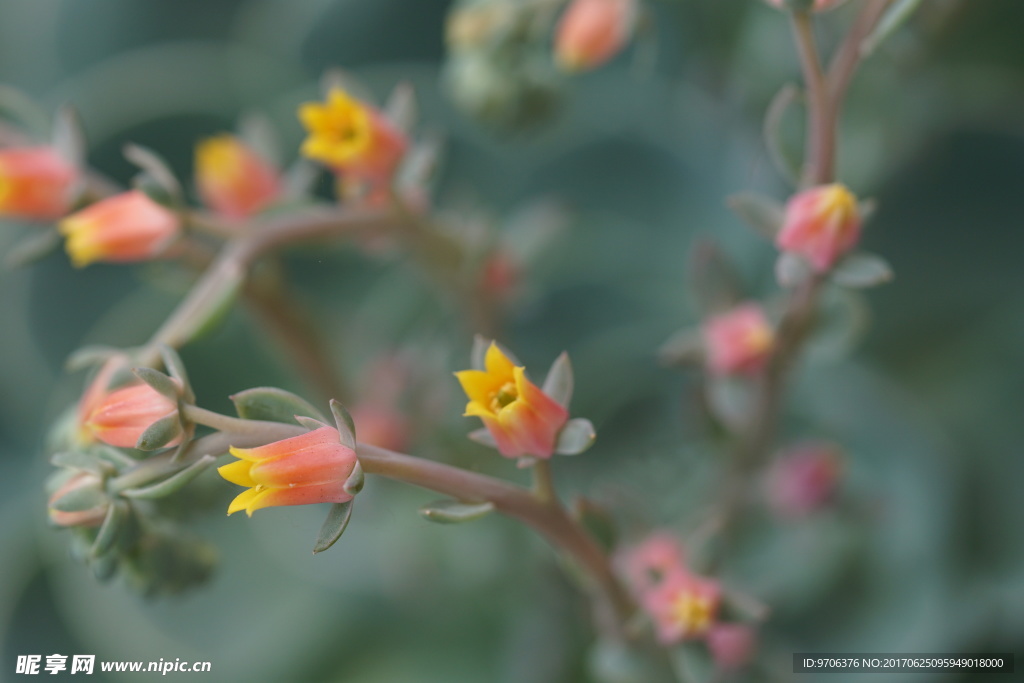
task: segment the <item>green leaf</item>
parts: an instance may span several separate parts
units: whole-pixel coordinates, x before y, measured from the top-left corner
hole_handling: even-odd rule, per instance
[[[33,229],[29,234],[14,245],[4,256],[4,262],[5,266],[12,269],[22,267],[37,261],[45,257],[55,250],[61,244],[61,235],[51,226]]]
[[[727,206],[750,227],[756,232],[769,240],[774,241],[784,222],[785,209],[779,202],[767,196],[751,192],[740,192],[727,198]]]
[[[66,512],[76,512],[88,510],[102,506],[108,502],[107,496],[100,488],[99,482],[92,486],[82,486],[69,491],[56,501],[50,504],[50,507],[56,510]]]
[[[165,344],[161,344],[159,347],[160,356],[169,375],[180,383],[182,387],[182,396],[187,402],[192,403],[195,399],[184,364],[179,355],[173,348]]]
[[[865,58],[871,55],[877,47],[900,28],[910,18],[921,3],[921,0],[896,0],[889,7],[882,16],[873,32],[867,37],[861,45],[861,57]]]
[[[152,423],[140,436],[136,443],[135,448],[142,451],[150,451],[159,449],[164,447],[183,433],[183,428],[179,414],[175,412]]]
[[[149,486],[124,490],[121,495],[134,499],[154,499],[166,496],[179,490],[198,476],[217,460],[214,455],[204,455],[200,460],[160,482]]]
[[[128,505],[121,500],[109,506],[105,517],[99,529],[95,540],[90,549],[90,557],[97,558],[106,554],[115,544],[121,532],[122,524],[128,513]]]
[[[718,421],[732,429],[737,429],[743,426],[750,414],[753,404],[754,397],[749,383],[740,378],[714,376],[709,378],[706,388],[706,396],[708,407]]]
[[[54,119],[52,134],[52,145],[59,155],[76,167],[81,167],[85,160],[85,144],[80,122],[76,111],[68,106],[62,106],[58,110]]]
[[[148,148],[130,143],[124,147],[124,156],[144,172],[136,179],[136,185],[152,197],[155,201],[166,203],[168,199],[173,203],[180,203],[183,196],[181,185],[167,163],[159,154]],[[160,197],[161,193],[167,197]]]
[[[476,520],[485,516],[494,511],[495,507],[492,502],[474,503],[469,503],[452,500],[440,500],[420,508],[420,515],[426,520],[444,524],[459,523]]]
[[[274,387],[258,387],[239,392],[230,397],[234,404],[237,413],[242,419],[278,422],[288,424],[299,424],[295,416],[303,416],[326,422],[325,416],[306,400],[290,392]]]
[[[870,288],[891,281],[893,277],[893,272],[890,266],[882,257],[867,253],[854,253],[846,257],[837,265],[832,274],[834,281],[840,285],[851,288]]]
[[[355,450],[357,442],[355,425],[352,417],[347,410],[340,402],[335,399],[331,399],[330,405],[335,421],[338,430],[341,443],[349,448]]]
[[[322,422],[316,419],[300,415],[296,415],[294,418],[297,423],[311,431],[331,426],[325,422]]]
[[[699,240],[689,252],[688,287],[695,307],[700,314],[707,315],[724,312],[732,308],[741,298],[742,293],[739,280],[731,263],[714,243],[708,240]]]
[[[568,421],[559,434],[556,443],[555,452],[562,455],[577,455],[584,452],[590,448],[596,439],[596,432],[591,422],[584,418],[576,418]]]
[[[780,285],[785,288],[790,288],[798,286],[804,282],[814,274],[809,263],[803,258],[796,254],[788,252],[784,252],[779,255],[775,265],[775,271],[776,277]]]
[[[0,117],[17,125],[26,130],[35,141],[42,140],[48,134],[50,125],[50,116],[48,110],[42,107],[34,100],[21,91],[10,86],[0,84]]]
[[[270,118],[261,112],[248,112],[242,116],[238,126],[238,136],[241,141],[265,161],[278,167],[281,163],[281,142],[277,132]]]
[[[61,468],[67,468],[92,473],[102,477],[107,474],[111,473],[115,470],[109,463],[100,460],[91,454],[87,453],[73,452],[61,452],[53,455],[50,459],[50,463],[56,467]]]
[[[574,378],[571,362],[567,353],[563,352],[556,359],[552,365],[543,384],[542,391],[562,406],[568,409],[574,389]]]
[[[353,470],[344,485],[345,492],[353,496],[361,492],[364,486],[365,480],[363,469],[360,463],[357,461]]]
[[[343,534],[349,522],[352,511],[352,500],[342,503],[334,504],[321,528],[313,550],[314,554],[322,552],[331,547]]]
[[[497,449],[497,442],[487,428],[482,428],[471,432],[467,435],[469,439],[484,446]]]
[[[477,333],[474,337],[471,353],[471,368],[476,370],[485,371],[485,361],[486,353],[492,341],[487,339]]]
[[[659,361],[663,364],[671,366],[682,366],[699,364],[703,363],[705,351],[703,337],[699,329],[685,328],[676,333],[661,345],[657,352]]]
[[[181,398],[181,386],[173,379],[169,376],[155,369],[146,367],[139,367],[132,370],[136,377],[148,385],[160,394],[172,400],[176,401]]]
[[[793,110],[793,106],[799,99],[800,91],[794,84],[788,83],[779,90],[772,100],[766,113],[762,130],[764,139],[770,158],[778,170],[783,175],[794,185],[798,185],[800,173],[800,164],[787,150],[782,138],[782,128],[788,113]]]

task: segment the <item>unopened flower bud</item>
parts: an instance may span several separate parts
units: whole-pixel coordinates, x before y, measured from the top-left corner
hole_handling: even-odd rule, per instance
[[[556,60],[565,71],[581,71],[596,68],[614,57],[628,42],[633,32],[637,8],[636,0],[574,0],[563,16],[557,28],[555,47]]]
[[[243,219],[256,214],[278,198],[282,188],[279,173],[273,166],[235,136],[226,134],[204,140],[196,147],[195,174],[197,189],[205,204],[218,213],[230,219]]]
[[[67,237],[66,249],[75,266],[81,267],[97,261],[118,262],[146,261],[158,257],[180,233],[180,222],[175,214],[151,199],[143,191],[133,190],[100,201],[66,218],[59,223],[59,231]]]
[[[109,503],[105,499],[94,506],[82,510],[66,511],[53,507],[62,499],[80,492],[99,492],[102,485],[102,480],[94,474],[86,472],[78,472],[71,477],[51,495],[48,504],[48,514],[52,523],[59,526],[70,527],[94,527],[100,525],[106,516]]]
[[[781,516],[790,518],[804,516],[819,510],[833,498],[838,487],[843,472],[843,461],[839,449],[833,445],[812,443],[799,446],[779,456],[773,464],[768,474],[766,482],[769,503]]]
[[[747,303],[739,306],[725,313],[712,317],[704,324],[703,332],[708,364],[712,372],[725,375],[757,372],[763,367],[774,346],[774,333],[762,309],[757,304]]]
[[[861,218],[856,197],[841,183],[814,187],[799,193],[791,198],[787,204],[783,225],[775,241],[779,249],[802,255],[818,273],[827,272],[840,257],[854,247],[859,240],[861,229]]]
[[[639,544],[628,549],[624,554],[620,562],[630,586],[637,594],[641,595],[655,588],[675,576],[687,573],[685,562],[685,553],[681,543],[672,533],[662,531],[651,534]]]
[[[15,148],[0,150],[0,215],[33,220],[52,220],[62,217],[70,206],[74,187],[78,178],[78,171],[52,148],[42,147]]]
[[[158,392],[147,384],[140,383],[120,388],[92,398],[82,423],[83,434],[87,440],[95,439],[112,446],[123,448],[134,448],[147,429],[157,421],[176,415],[178,408],[176,402]],[[174,446],[181,441],[180,435],[163,445]]]
[[[717,666],[724,671],[730,672],[742,669],[752,660],[757,648],[757,632],[751,625],[736,623],[717,623],[712,626],[707,633],[706,640],[708,647]]]

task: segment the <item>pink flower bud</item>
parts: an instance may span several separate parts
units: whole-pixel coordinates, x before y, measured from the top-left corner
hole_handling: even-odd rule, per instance
[[[89,411],[82,421],[83,437],[88,440],[96,439],[112,446],[132,449],[149,426],[161,419],[175,414],[178,409],[176,402],[164,396],[145,383],[137,383],[98,395],[87,392],[86,401],[79,407]],[[170,446],[180,443],[180,435],[165,445]]]
[[[150,260],[160,255],[179,234],[180,224],[176,215],[151,199],[143,192],[134,190],[102,200],[66,218],[59,223],[59,231],[67,237],[66,249],[75,266],[81,267],[97,261],[126,262]]]
[[[775,241],[779,249],[801,255],[819,272],[827,272],[840,257],[856,245],[860,237],[861,219],[856,197],[840,183],[812,188],[793,196],[787,204],[783,225]]]
[[[73,475],[59,488],[50,496],[48,513],[50,519],[53,524],[66,527],[95,527],[102,523],[107,513],[108,503],[84,510],[69,512],[56,509],[52,506],[62,498],[73,491],[85,488],[99,488],[103,482],[93,473],[80,472]]]
[[[690,574],[684,573],[672,575],[658,586],[645,594],[642,599],[643,606],[653,619],[659,640],[667,645],[690,639],[698,638],[706,635],[715,620],[720,600],[720,590],[718,582]]]
[[[710,628],[707,634],[706,640],[708,647],[715,662],[720,669],[731,672],[744,668],[751,660],[757,650],[757,634],[755,629],[749,625],[736,623],[717,623]]]
[[[78,171],[51,147],[29,147],[0,150],[0,215],[37,220],[51,220],[59,218],[69,209],[75,184],[78,178]]]
[[[687,573],[685,566],[685,553],[681,543],[674,535],[668,532],[655,532],[639,544],[628,549],[623,556],[620,563],[630,585],[637,594],[641,595],[653,589],[674,576]]]
[[[555,44],[555,57],[560,66],[567,71],[581,71],[596,68],[614,57],[627,43],[633,31],[637,7],[636,0],[574,0],[563,16],[557,28]]]
[[[799,446],[779,456],[771,467],[766,480],[769,505],[781,516],[792,518],[807,515],[819,509],[830,501],[835,494],[843,471],[843,460],[838,448],[830,444],[813,444]]]
[[[708,364],[712,372],[725,375],[758,372],[764,365],[774,347],[774,333],[762,309],[757,304],[747,303],[736,307],[730,311],[713,317],[706,322],[703,328],[703,332]]]
[[[197,189],[205,204],[218,213],[230,219],[243,219],[259,212],[278,198],[281,190],[281,183],[278,171],[234,135],[222,135],[205,140],[196,147],[195,174]]]
[[[240,460],[217,469],[221,476],[229,482],[248,488],[236,497],[229,506],[228,515],[244,509],[250,517],[255,510],[275,506],[303,505],[327,502],[340,503],[352,500],[353,495],[345,490],[347,480],[352,475],[357,462],[356,452],[341,443],[337,429],[325,426],[303,434],[251,449],[230,448],[230,453]]]
[[[526,376],[524,367],[516,367],[493,342],[485,356],[485,370],[469,370],[457,372],[456,375],[469,399],[464,416],[479,416],[497,444],[498,449],[503,456],[514,457],[528,455],[546,459],[551,457],[554,452],[558,434],[568,421],[568,411],[529,380]]]

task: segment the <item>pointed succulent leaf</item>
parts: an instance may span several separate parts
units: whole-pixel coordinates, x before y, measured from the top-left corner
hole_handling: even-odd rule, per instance
[[[567,353],[563,352],[556,358],[549,371],[542,388],[543,392],[552,398],[565,408],[569,407],[574,387],[574,379],[572,365]]]
[[[294,420],[300,425],[312,431],[318,429],[329,426],[327,423],[313,418],[301,415],[295,415]]]
[[[658,358],[661,363],[671,366],[678,366],[693,365],[702,363],[704,358],[704,344],[703,337],[698,329],[686,328],[677,332],[664,343],[658,350]]]
[[[497,449],[497,443],[492,434],[485,428],[481,428],[467,434],[469,439],[484,446]]]
[[[275,166],[281,163],[281,144],[277,131],[269,117],[261,112],[249,112],[243,115],[238,125],[239,138],[260,157]]]
[[[775,265],[775,272],[777,280],[782,287],[789,288],[798,286],[812,276],[813,272],[809,264],[800,256],[796,254],[788,252],[784,252],[779,255]]]
[[[65,366],[70,372],[81,370],[94,365],[98,365],[104,362],[113,356],[124,353],[124,350],[116,347],[100,345],[90,345],[79,348],[70,354],[65,362]]]
[[[420,509],[421,516],[426,520],[445,524],[466,522],[481,518],[494,511],[495,507],[492,502],[470,503],[452,500],[441,500],[427,505]]]
[[[53,455],[50,459],[50,463],[56,467],[72,469],[80,471],[89,472],[101,476],[114,472],[112,465],[104,461],[100,460],[90,453],[70,452],[61,452]]]
[[[177,491],[197,477],[217,460],[214,455],[204,455],[201,459],[181,470],[164,480],[150,486],[128,489],[121,492],[123,496],[134,499],[155,499],[169,495]]]
[[[418,116],[418,105],[415,90],[409,82],[400,82],[392,91],[384,107],[384,114],[394,127],[408,136],[415,127]]]
[[[921,4],[921,0],[897,0],[891,3],[872,32],[861,45],[861,58],[868,57],[883,42],[900,28],[913,14]]]
[[[314,554],[322,552],[331,547],[343,534],[350,520],[353,500],[332,505],[329,513],[320,531],[313,549]]]
[[[710,377],[706,386],[706,398],[708,407],[716,419],[730,428],[740,428],[748,418],[753,404],[753,398],[751,388],[748,383],[739,378],[727,377]]]
[[[474,337],[471,353],[471,367],[476,370],[485,371],[485,358],[487,350],[492,342],[481,335],[477,334]]]
[[[160,344],[159,349],[160,355],[168,374],[182,385],[182,397],[189,403],[194,402],[195,397],[192,391],[186,370],[184,364],[179,355],[173,348],[165,344]]]
[[[52,135],[52,145],[59,155],[76,167],[81,167],[84,161],[85,153],[85,144],[80,122],[76,111],[69,106],[62,106],[58,110],[54,119]]]
[[[122,501],[117,501],[109,506],[105,517],[97,533],[96,538],[91,547],[90,552],[91,557],[96,558],[106,554],[115,544],[120,534],[123,523],[128,513],[128,505]]]
[[[169,376],[155,369],[146,367],[133,368],[133,373],[142,381],[148,385],[160,394],[175,401],[181,399],[181,386],[173,379]]]
[[[274,387],[258,387],[239,392],[230,397],[234,404],[239,417],[245,419],[277,422],[289,424],[297,424],[296,416],[305,416],[326,422],[326,417],[306,400],[290,392]]]
[[[100,582],[105,582],[113,578],[116,573],[118,568],[119,557],[115,552],[92,559],[88,564],[96,580]]]
[[[134,448],[143,451],[150,451],[162,448],[181,435],[183,430],[180,416],[176,412],[160,419],[150,425],[140,436]]]
[[[136,184],[156,201],[163,203],[177,203],[181,201],[182,195],[181,185],[167,163],[159,154],[148,148],[130,143],[124,147],[124,156],[131,162],[140,168],[144,172],[136,180]]]
[[[32,232],[9,249],[4,258],[5,266],[12,269],[25,266],[44,258],[57,248],[61,242],[61,238],[58,232],[49,226]]]
[[[890,266],[882,257],[872,254],[860,252],[849,255],[840,262],[832,273],[834,281],[840,285],[851,288],[870,288],[887,282],[893,279],[893,272]]]
[[[577,455],[584,452],[590,448],[596,439],[596,432],[591,422],[584,418],[575,418],[568,421],[559,434],[557,439],[555,452],[562,455]]]
[[[284,196],[293,200],[305,198],[311,194],[320,178],[322,167],[304,158],[300,158],[291,164],[283,174]]]
[[[731,309],[741,298],[741,289],[738,277],[731,263],[715,243],[708,240],[699,240],[692,248],[689,255],[688,288],[695,307],[702,315],[711,315]]]
[[[759,234],[773,241],[782,227],[785,212],[783,206],[775,200],[767,196],[751,192],[742,192],[731,196],[726,200],[730,209]]]
[[[364,473],[360,463],[357,461],[353,470],[344,485],[345,492],[351,495],[355,495],[362,491],[365,481]]]
[[[99,507],[107,503],[108,499],[97,482],[97,486],[84,486],[76,488],[68,492],[50,505],[53,509],[64,512],[78,512]]]
[[[340,442],[344,445],[354,450],[357,442],[355,423],[348,411],[339,401],[332,399],[330,405],[340,437]]]

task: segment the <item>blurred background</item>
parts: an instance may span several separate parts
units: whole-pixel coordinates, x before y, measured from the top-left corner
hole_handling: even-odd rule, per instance
[[[561,83],[550,120],[499,130],[457,108],[446,91],[445,17],[451,3],[440,0],[0,0],[0,80],[51,107],[71,102],[81,114],[92,164],[122,183],[133,173],[120,150],[130,140],[156,149],[187,179],[196,139],[232,128],[241,113],[262,110],[278,128],[289,161],[301,137],[294,107],[316,97],[322,72],[342,66],[381,98],[400,80],[416,85],[423,127],[442,134],[446,147],[435,203],[454,217],[483,216],[510,233],[524,221],[551,221],[549,200],[559,200],[570,219],[523,268],[523,285],[508,306],[501,338],[539,372],[563,349],[571,352],[578,381],[573,413],[593,419],[600,439],[585,457],[557,462],[559,485],[611,504],[627,537],[665,524],[688,535],[712,501],[719,454],[692,410],[695,374],[659,368],[654,351],[676,330],[697,322],[685,288],[687,251],[696,237],[714,237],[736,261],[752,296],[771,294],[773,251],[726,210],[725,196],[751,187],[784,198],[789,190],[768,159],[760,134],[761,118],[774,92],[799,74],[784,18],[755,0],[653,1],[637,44],[605,68]],[[896,280],[868,294],[869,320],[844,308],[833,333],[818,341],[794,386],[784,436],[834,439],[847,450],[847,476],[837,505],[807,520],[759,522],[725,576],[776,610],[763,632],[763,668],[789,678],[791,652],[1024,652],[1024,452],[1024,305],[1024,194],[1024,57],[1021,2],[933,0],[864,66],[849,97],[840,146],[841,179],[880,206],[866,229],[865,246],[893,263]],[[13,679],[17,654],[95,654],[99,660],[209,660],[213,680],[426,683],[587,681],[587,609],[541,540],[496,516],[454,528],[427,524],[415,512],[431,494],[370,480],[346,535],[330,552],[314,557],[309,552],[324,511],[313,507],[264,511],[250,520],[222,515],[234,488],[210,475],[195,488],[188,525],[216,545],[221,560],[210,583],[181,595],[144,600],[116,581],[102,585],[69,556],[66,534],[48,527],[42,485],[49,471],[44,444],[49,425],[81,392],[82,377],[63,371],[68,354],[85,343],[141,344],[187,290],[186,277],[164,266],[71,268],[63,252],[26,268],[0,273],[0,680]],[[287,261],[300,300],[313,314],[337,362],[357,384],[383,350],[416,359],[414,452],[519,480],[525,475],[462,437],[471,428],[450,372],[464,367],[472,334],[418,270],[400,255],[342,247],[296,250]],[[239,308],[213,333],[182,351],[202,405],[228,411],[227,395],[250,386],[275,384],[317,398],[250,315]],[[820,38],[832,40],[849,16],[849,6],[826,17]],[[28,228],[0,225],[0,252]],[[930,680],[971,681],[970,674]]]

